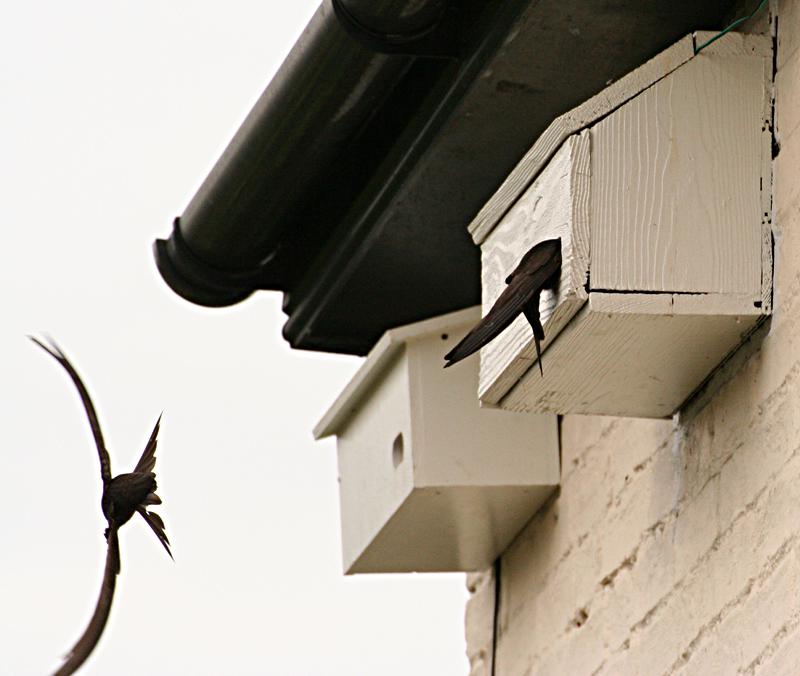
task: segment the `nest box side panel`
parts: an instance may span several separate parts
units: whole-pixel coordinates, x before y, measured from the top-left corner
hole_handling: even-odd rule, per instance
[[[743,50],[739,53],[701,53],[592,127],[591,290],[746,294],[755,301],[762,299],[762,159],[769,94],[764,76],[764,57]]]
[[[343,555],[345,571],[350,566],[412,491],[414,482],[412,436],[406,351],[401,348],[372,387],[372,391],[359,402],[346,426],[337,432],[337,449],[339,472]]]
[[[415,487],[431,487],[556,486],[559,482],[559,460],[557,418],[552,415],[518,416],[506,411],[482,408],[475,395],[478,384],[478,360],[473,357],[449,369],[441,368],[442,354],[450,350],[480,318],[478,308],[472,321],[447,332],[416,339],[408,344],[414,426]]]

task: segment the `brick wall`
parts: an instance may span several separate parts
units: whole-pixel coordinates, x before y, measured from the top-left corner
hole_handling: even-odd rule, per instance
[[[562,421],[562,486],[499,560],[499,607],[495,603],[495,570],[470,576],[466,626],[468,652],[473,675],[490,673],[494,655],[497,674],[800,674],[800,0],[772,0],[771,9],[777,16],[776,134],[781,148],[774,162],[773,213],[776,255],[773,317],[712,382],[707,392],[689,404],[675,420],[659,421],[633,419],[567,416]]]

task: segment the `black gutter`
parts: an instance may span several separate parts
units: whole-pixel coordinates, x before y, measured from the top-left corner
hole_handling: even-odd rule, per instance
[[[355,203],[314,263],[313,274],[306,275],[299,287],[284,299],[284,310],[289,316],[284,326],[283,335],[293,348],[309,345],[313,349],[323,349],[312,342],[319,317],[328,304],[347,284],[386,225],[388,203],[401,191],[404,182],[427,150],[442,126],[451,115],[467,89],[506,36],[528,0],[504,0],[496,6],[487,8],[479,23],[481,28],[450,78],[431,94],[431,100],[411,122],[393,152],[384,159],[361,196],[365,203]],[[466,254],[474,264],[473,275],[464,275],[475,283],[475,296],[463,299],[440,313],[459,309],[480,302],[480,272],[478,251],[465,237]]]
[[[326,0],[319,8],[282,65],[181,217],[176,219],[169,239],[155,242],[156,263],[163,278],[175,292],[191,302],[211,307],[238,303],[257,289],[281,289],[286,277],[276,266],[278,243],[286,228],[293,224],[293,214],[309,197],[311,189],[332,165],[417,58],[453,58],[456,49],[447,25],[447,0]]]

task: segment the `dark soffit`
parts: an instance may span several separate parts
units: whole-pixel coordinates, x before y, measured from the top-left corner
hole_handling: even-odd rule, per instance
[[[648,0],[589,2],[585,0],[540,0],[520,2],[451,4],[462,10],[457,19],[462,36],[459,58],[412,58],[397,69],[392,85],[366,123],[359,126],[313,179],[300,186],[297,204],[268,244],[267,260],[256,286],[284,291],[285,338],[296,348],[365,355],[385,329],[476,304],[480,302],[479,253],[467,234],[468,223],[549,122],[695,29],[719,29],[732,4],[731,0]],[[207,266],[199,259],[193,274],[213,282],[220,266]],[[159,261],[159,268],[171,287],[182,295],[181,281]],[[223,305],[245,298],[250,288],[233,296]],[[487,13],[477,6],[503,7]],[[236,268],[236,259],[225,267]]]

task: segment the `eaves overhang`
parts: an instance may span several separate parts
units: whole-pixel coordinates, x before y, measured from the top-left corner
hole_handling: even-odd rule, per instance
[[[733,2],[729,0],[655,2],[562,0],[507,0],[495,3],[465,0],[325,0],[166,240],[156,242],[156,260],[162,276],[175,292],[194,303],[217,307],[239,302],[258,289],[284,291],[285,337],[296,348],[365,354],[386,329],[479,303],[479,255],[465,227],[549,122],[694,29],[721,27]]]

